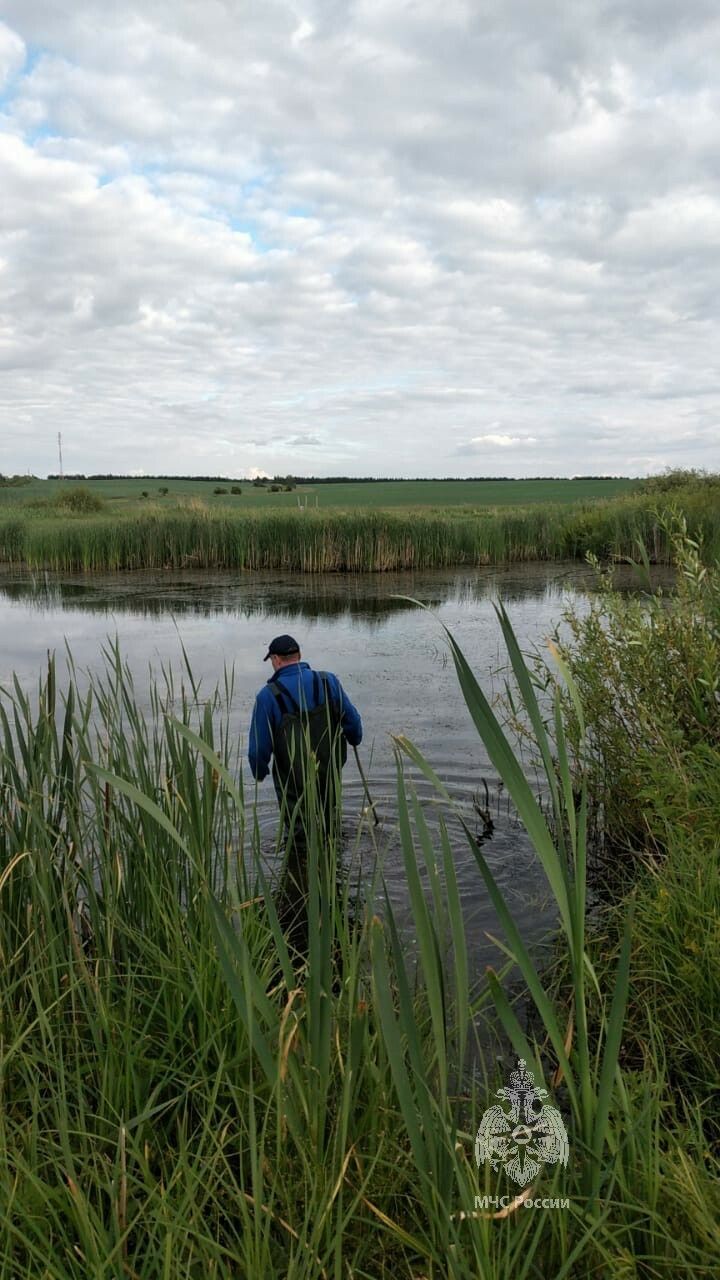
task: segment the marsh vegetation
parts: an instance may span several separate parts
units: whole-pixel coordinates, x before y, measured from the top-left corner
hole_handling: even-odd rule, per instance
[[[586,502],[470,509],[466,507],[377,510],[370,507],[344,511],[271,506],[246,510],[237,496],[229,508],[221,494],[212,506],[200,498],[186,498],[181,505],[147,504],[145,510],[105,511],[97,494],[79,488],[60,495],[49,508],[13,506],[0,521],[0,562],[65,572],[199,567],[245,571],[283,569],[305,573],[336,572],[383,572],[583,557],[590,552],[602,558],[624,558],[641,539],[655,562],[670,562],[672,551],[659,516],[660,490]],[[671,491],[671,499],[684,514],[691,537],[702,534],[708,556],[720,553],[720,480],[710,477],[686,480]],[[102,506],[93,513],[92,502]]]
[[[326,845],[310,837],[310,949],[305,959],[291,955],[275,914],[250,799],[243,794],[228,713],[230,684],[201,697],[190,673],[154,684],[149,714],[139,708],[130,672],[117,651],[86,692],[73,677],[60,693],[53,663],[34,699],[17,687],[2,694],[0,896],[2,1107],[0,1111],[0,1274],[20,1280],[37,1277],[369,1276],[711,1277],[718,1257],[717,967],[719,786],[717,570],[706,571],[683,527],[664,528],[686,586],[672,598],[637,603],[608,595],[609,649],[590,614],[546,668],[529,672],[505,612],[498,612],[514,681],[514,706],[544,767],[550,808],[540,809],[507,736],[452,636],[448,646],[468,711],[524,822],[557,907],[557,964],[538,970],[473,833],[426,758],[406,739],[397,739],[397,815],[412,911],[412,950],[387,901],[358,913]],[[568,1210],[476,1210],[476,1194],[505,1195],[509,1187],[473,1160],[474,1130],[498,1081],[479,1029],[490,1013],[509,1051],[523,1055],[553,1087],[568,1124],[572,1156],[567,1170],[546,1171],[540,1194],[569,1197]],[[458,823],[505,929],[495,974],[470,974],[449,827]],[[632,874],[588,915],[589,817],[612,806]],[[620,693],[643,726],[644,752],[629,742],[618,771],[634,779],[615,793],[613,695]],[[444,810],[439,829],[430,831],[416,796],[417,780],[430,781]]]

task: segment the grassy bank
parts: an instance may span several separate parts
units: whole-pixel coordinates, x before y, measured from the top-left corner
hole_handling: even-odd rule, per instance
[[[516,683],[545,763],[554,821],[549,825],[458,647],[449,643],[469,713],[531,836],[558,908],[561,980],[536,972],[472,832],[465,833],[486,889],[495,902],[525,999],[534,1004],[535,1039],[495,976],[468,974],[460,896],[445,828],[434,845],[412,786],[415,769],[436,785],[449,822],[459,820],[430,766],[405,739],[398,739],[397,812],[415,943],[411,954],[386,902],[379,920],[370,906],[357,913],[314,829],[310,838],[310,949],[305,964],[290,956],[269,893],[251,803],[238,784],[238,758],[228,731],[231,687],[198,702],[190,678],[154,686],[149,712],[141,710],[118,654],[82,698],[73,678],[60,698],[53,666],[32,705],[18,690],[2,695],[0,898],[0,1277],[5,1280],[155,1277],[453,1277],[711,1277],[719,1249],[715,1102],[706,1090],[713,1061],[693,1041],[714,1014],[707,931],[717,903],[702,878],[717,822],[717,783],[686,795],[666,786],[662,812],[687,830],[682,862],[665,855],[672,901],[658,910],[659,881],[641,879],[634,921],[617,901],[598,932],[587,929],[587,811],[596,786],[597,730],[591,708],[587,732],[563,704],[563,682],[550,681],[556,713],[550,738],[509,623],[500,615]],[[518,1188],[472,1158],[478,1120],[507,1074],[485,1060],[473,1028],[491,1003],[506,1046],[526,1058],[553,1088],[569,1129],[569,1167],[549,1166],[532,1182],[529,1196],[568,1198],[564,1209],[477,1209],[475,1195],[515,1196]],[[692,966],[672,1001],[667,997],[684,935]],[[572,746],[584,764],[570,774]]]
[[[241,570],[284,569],[299,572],[354,572],[420,569],[583,557],[588,550],[601,557],[630,555],[638,538],[644,539],[655,559],[666,562],[672,554],[656,513],[657,495],[649,493],[595,502],[470,511],[462,507],[444,512],[377,512],[360,509],[352,513],[292,510],[239,513],[196,505],[192,507],[117,518],[104,511],[94,515],[64,513],[18,514],[0,521],[0,562],[61,571],[94,571],[198,567]],[[691,533],[703,531],[709,555],[720,550],[720,485],[686,485],[672,496],[686,514]]]

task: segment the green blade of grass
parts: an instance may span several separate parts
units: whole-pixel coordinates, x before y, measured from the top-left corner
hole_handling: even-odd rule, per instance
[[[178,735],[190,744],[201,755],[224,782],[230,795],[240,808],[243,808],[243,798],[231,774],[214,749],[197,733],[188,726],[170,715],[166,717],[168,723]]]
[[[458,678],[467,707],[493,764],[503,780],[539,858],[558,907],[564,931],[568,939],[572,941],[573,931],[566,876],[546,822],[518,761],[488,702],[462,652],[448,629],[444,628],[449,642]]]
[[[469,846],[483,876],[490,898],[507,937],[510,949],[543,1022],[556,1054],[557,1059],[566,1076],[569,1092],[576,1107],[578,1102],[573,1075],[565,1049],[565,1038],[562,1033],[552,1004],[544,990],[533,961],[508,908],[487,861],[463,818],[459,814],[459,819]],[[455,807],[449,794],[427,763],[419,750],[402,738],[396,738],[397,743],[429,780],[437,779],[441,791]]]
[[[426,1146],[418,1120],[418,1110],[411,1080],[406,1067],[400,1034],[392,1000],[392,985],[385,947],[382,923],[377,918],[372,921],[370,932],[371,958],[379,1020],[392,1077],[417,1169],[427,1183],[431,1178],[431,1169],[428,1163]]]
[[[133,784],[111,772],[90,762],[86,765],[89,772],[100,780],[110,784],[113,788],[123,794],[151,817],[171,838],[186,855],[189,860],[190,854],[185,843],[176,828],[161,808],[138,788]]]
[[[607,1125],[614,1082],[618,1067],[620,1049],[630,982],[630,964],[632,937],[633,911],[632,906],[625,919],[621,948],[615,975],[613,996],[607,1024],[598,1088],[592,1140],[593,1168],[593,1192],[597,1194],[600,1174],[600,1161],[607,1134]]]

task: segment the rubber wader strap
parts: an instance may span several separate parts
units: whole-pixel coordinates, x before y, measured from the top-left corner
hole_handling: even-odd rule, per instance
[[[290,714],[299,714],[300,709],[298,704],[289,690],[280,684],[280,682],[274,682],[269,684],[269,688],[279,705],[280,709],[283,714],[288,714],[287,708],[284,704],[284,699],[287,699],[291,707]]]
[[[323,705],[332,704],[337,714],[342,716],[342,706],[341,701],[336,702],[332,695],[332,691],[327,673],[313,671],[313,688],[314,710]],[[300,714],[301,709],[299,704],[289,690],[279,682],[270,682],[268,686],[283,712],[287,714],[283,701],[287,699],[291,706],[291,714]],[[320,697],[320,685],[322,686],[323,698]]]

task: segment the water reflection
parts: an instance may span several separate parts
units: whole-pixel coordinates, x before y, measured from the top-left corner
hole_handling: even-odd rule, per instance
[[[477,570],[471,573],[450,572],[359,575],[224,574],[198,571],[104,575],[57,575],[49,573],[4,573],[0,578],[0,600],[22,605],[37,612],[82,611],[103,615],[128,614],[149,618],[172,614],[178,617],[199,617],[220,613],[249,618],[279,616],[300,620],[351,618],[367,623],[383,622],[388,616],[413,610],[415,599],[435,610],[450,602],[466,605],[501,596],[506,604],[563,591],[589,587],[592,575],[588,568],[572,563],[565,565],[518,565]]]

